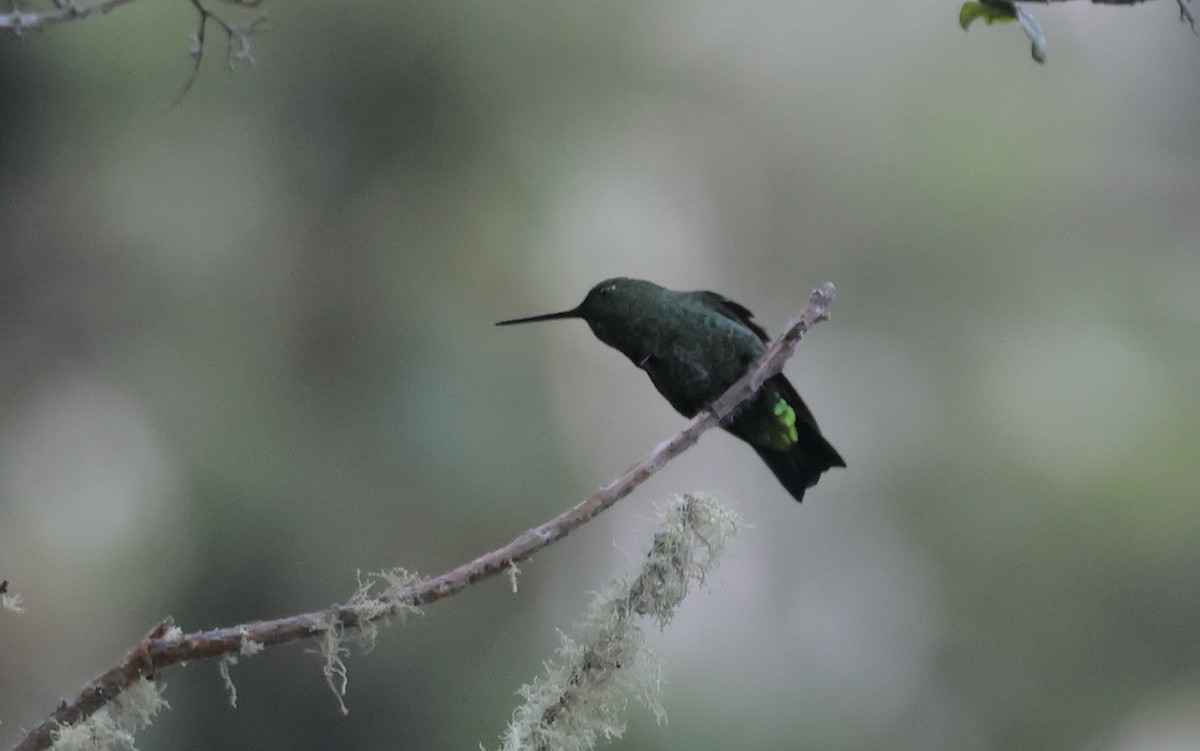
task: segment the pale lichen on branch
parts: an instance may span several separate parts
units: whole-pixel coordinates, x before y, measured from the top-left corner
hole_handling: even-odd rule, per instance
[[[645,646],[643,630],[634,617],[646,618],[663,629],[672,620],[679,605],[695,585],[701,584],[717,564],[728,538],[744,526],[740,516],[711,495],[696,493],[674,499],[659,509],[660,526],[636,576],[613,582],[594,597],[583,622],[577,625],[572,636],[563,635],[555,659],[545,662],[542,675],[518,691],[524,702],[516,710],[502,741],[502,751],[584,751],[594,748],[597,740],[620,737],[625,730],[624,711],[629,696],[635,697],[662,721],[666,716],[660,701],[661,679],[658,663]]]

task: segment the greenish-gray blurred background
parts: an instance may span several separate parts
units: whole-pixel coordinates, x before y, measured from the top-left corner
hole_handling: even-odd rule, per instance
[[[214,26],[201,78],[178,106],[169,106],[189,73],[190,3],[140,1],[104,16],[0,41],[0,575],[25,597],[27,614],[0,613],[0,742],[10,744],[169,613],[187,630],[300,612],[348,598],[358,571],[398,565],[434,574],[502,543],[606,483],[683,424],[642,374],[576,322],[496,330],[494,320],[572,307],[597,280],[620,274],[728,294],[777,332],[825,279],[839,287],[832,320],[815,328],[787,370],[847,462],[796,505],[746,446],[714,432],[608,514],[527,563],[516,596],[504,580],[485,583],[383,633],[373,654],[349,658],[348,717],[341,716],[315,656],[296,646],[273,649],[233,668],[239,707],[232,710],[214,663],[164,672],[171,709],[139,741],[140,749],[471,749],[495,743],[526,683],[605,580],[628,571],[652,534],[651,505],[679,491],[713,489],[753,524],[732,541],[724,564],[653,645],[666,661],[668,726],[635,708],[621,749],[1197,749],[1200,737],[1200,46],[1168,0],[1122,9],[1075,3],[1036,10],[1049,38],[1049,64],[1035,65],[1016,27],[957,28],[958,2],[269,2],[270,30],[253,40],[257,66],[224,71],[224,40]]]

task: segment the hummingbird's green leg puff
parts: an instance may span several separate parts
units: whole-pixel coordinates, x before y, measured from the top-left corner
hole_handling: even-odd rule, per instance
[[[769,337],[747,308],[712,291],[677,292],[643,280],[614,277],[595,286],[580,305],[568,311],[498,322],[502,325],[571,318],[583,319],[601,341],[621,352],[648,375],[655,387],[679,413],[691,418],[718,398],[764,353]],[[767,380],[756,394],[738,407],[722,427],[751,445],[797,502],[828,468],[845,466],[844,460],[821,434],[815,419],[785,376],[778,374]]]

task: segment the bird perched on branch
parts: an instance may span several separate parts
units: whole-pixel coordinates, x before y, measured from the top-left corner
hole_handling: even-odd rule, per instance
[[[747,308],[712,291],[676,292],[644,280],[615,278],[603,281],[591,289],[581,304],[571,310],[497,322],[500,326],[541,321],[576,318],[586,321],[599,340],[618,350],[648,374],[655,387],[679,413],[690,418],[717,399],[736,382],[765,351],[769,337]],[[722,428],[751,445],[797,502],[828,468],[846,466],[842,458],[820,432],[817,422],[786,377],[780,373],[770,378],[723,422]]]

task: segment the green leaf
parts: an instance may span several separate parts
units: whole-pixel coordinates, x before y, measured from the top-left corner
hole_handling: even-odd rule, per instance
[[[965,31],[975,19],[982,18],[987,25],[998,23],[1008,23],[1017,20],[1017,12],[1015,7],[1007,3],[1003,5],[988,4],[981,2],[965,2],[960,11],[959,24]]]

